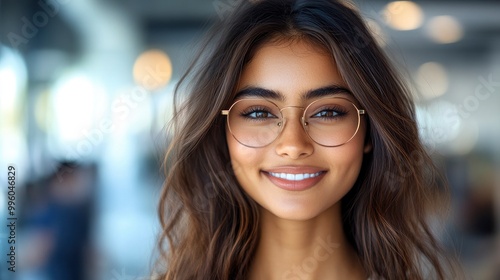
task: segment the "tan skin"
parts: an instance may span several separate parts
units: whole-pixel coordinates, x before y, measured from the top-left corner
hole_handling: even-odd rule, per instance
[[[245,192],[260,205],[261,219],[261,237],[252,265],[249,279],[266,279],[270,280],[287,279],[368,279],[353,248],[348,244],[341,222],[340,199],[351,189],[359,174],[364,154],[370,151],[372,147],[365,142],[366,128],[366,121],[361,117],[360,129],[352,140],[340,147],[325,147],[317,144],[308,137],[299,121],[303,111],[299,109],[289,109],[282,111],[287,122],[280,136],[273,142],[265,147],[255,148],[246,147],[234,139],[231,134],[227,132],[227,142],[236,177]],[[252,86],[277,92],[282,98],[273,100],[279,107],[294,106],[305,107],[319,97],[304,98],[304,93],[313,90],[330,86],[347,87],[338,72],[334,61],[324,52],[303,40],[270,42],[258,49],[249,64],[245,67],[238,85],[238,91]],[[276,186],[269,178],[268,172],[283,172],[295,174],[321,172],[321,179],[310,188],[299,191],[285,190]],[[359,107],[354,97],[348,93],[336,93],[335,96],[341,96],[350,100]]]

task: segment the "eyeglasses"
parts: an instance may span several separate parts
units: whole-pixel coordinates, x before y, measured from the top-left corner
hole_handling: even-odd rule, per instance
[[[328,97],[313,101],[307,107],[289,106],[280,109],[276,104],[269,100],[265,99],[242,99],[238,100],[227,110],[222,110],[222,115],[227,115],[227,124],[230,132],[235,139],[244,146],[255,148],[263,147],[273,142],[280,134],[286,124],[286,120],[283,116],[283,110],[290,108],[300,109],[304,111],[301,119],[301,123],[308,136],[316,143],[322,146],[329,147],[335,147],[343,145],[353,139],[359,129],[360,123],[360,116],[366,114],[364,110],[359,109],[348,99],[341,97]]]

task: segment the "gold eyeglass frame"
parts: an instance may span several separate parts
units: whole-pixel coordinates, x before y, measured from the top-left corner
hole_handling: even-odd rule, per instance
[[[308,137],[314,142],[319,145],[325,147],[338,147],[343,145],[347,143],[353,139],[356,135],[359,129],[361,122],[361,115],[366,115],[367,113],[364,109],[360,109],[350,100],[346,98],[342,97],[334,96],[336,97],[326,97],[322,98],[312,101],[309,105],[305,107],[295,106],[288,106],[281,108],[274,102],[268,99],[262,98],[248,98],[240,99],[236,101],[231,105],[229,109],[220,111],[222,115],[226,116],[226,122],[230,132],[234,139],[244,146],[252,148],[261,148],[269,145],[279,138],[285,126],[287,120],[284,116],[282,112],[284,109],[291,108],[302,109],[303,111],[302,116],[300,121],[303,128]],[[332,146],[319,143],[311,137],[306,127],[308,124],[305,120],[305,114],[309,108],[311,106],[317,102],[321,101],[327,99],[342,99],[352,104],[352,106],[356,109],[358,118],[356,130],[353,134],[348,140],[341,144]],[[234,134],[229,123],[229,115],[232,108],[239,102],[244,100],[264,100],[272,104],[278,108],[280,115],[280,122],[278,122],[278,126],[280,126],[280,130],[277,134],[275,138],[267,144],[262,146],[253,146],[242,143]]]

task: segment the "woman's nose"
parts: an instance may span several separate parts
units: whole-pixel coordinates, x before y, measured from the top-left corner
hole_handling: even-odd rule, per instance
[[[285,118],[283,124],[284,126],[279,136],[276,140],[276,144],[275,148],[277,155],[288,157],[292,159],[297,159],[306,157],[312,154],[314,150],[314,147],[312,141],[307,134],[302,125],[300,111],[298,111],[293,114],[288,114],[288,118]]]

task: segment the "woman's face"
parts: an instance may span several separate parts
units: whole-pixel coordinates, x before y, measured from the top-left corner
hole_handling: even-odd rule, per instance
[[[269,145],[258,148],[248,147],[237,141],[226,126],[227,141],[234,172],[239,183],[246,193],[264,209],[283,219],[304,220],[316,217],[339,202],[344,195],[350,190],[358,177],[364,153],[370,151],[371,146],[365,143],[366,124],[362,115],[358,133],[346,144],[336,147],[327,147],[317,144],[308,137],[300,121],[304,110],[299,108],[291,107],[282,110],[286,123],[280,135]],[[281,108],[291,106],[306,107],[313,101],[326,96],[336,96],[348,99],[359,108],[359,104],[349,92],[337,70],[335,61],[325,53],[304,41],[292,41],[279,43],[268,43],[259,48],[244,69],[237,88],[238,94],[235,101],[244,98],[262,98],[263,94]],[[318,90],[327,88],[338,90]]]

